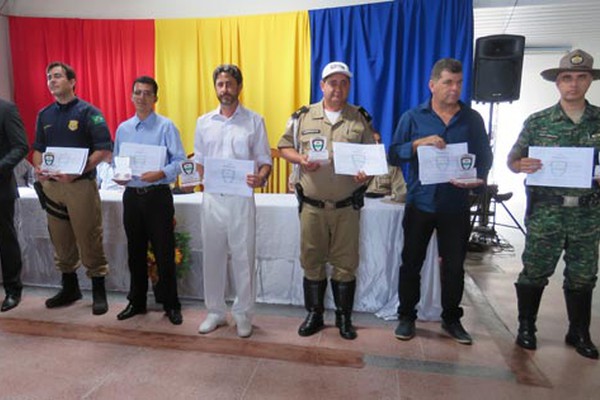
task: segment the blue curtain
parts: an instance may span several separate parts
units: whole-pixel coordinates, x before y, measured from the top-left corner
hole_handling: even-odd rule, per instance
[[[322,69],[328,62],[336,60],[346,62],[354,75],[349,96],[350,103],[362,106],[372,114],[374,127],[380,131],[385,145],[389,144],[393,131],[401,113],[428,99],[430,95],[428,85],[430,70],[439,58],[452,57],[462,61],[464,72],[463,100],[470,101],[473,42],[473,13],[472,0],[395,0],[391,2],[310,11],[312,63],[311,102],[318,102],[322,97],[319,83]]]

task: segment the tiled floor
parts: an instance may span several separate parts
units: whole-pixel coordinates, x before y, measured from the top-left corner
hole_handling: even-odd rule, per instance
[[[396,399],[600,399],[600,363],[580,356],[563,342],[567,321],[561,287],[560,267],[544,295],[538,321],[538,351],[530,352],[515,347],[516,307],[513,283],[519,271],[523,236],[517,231],[499,228],[500,233],[515,247],[498,252],[470,253],[465,289],[463,323],[476,340],[471,347],[453,343],[435,322],[417,322],[417,337],[406,343],[393,338],[394,322],[386,322],[365,314],[355,314],[359,337],[354,342],[341,339],[332,324],[333,313],[327,312],[329,328],[312,337],[302,339],[295,332],[305,313],[298,307],[260,305],[254,324],[254,333],[250,339],[239,339],[232,324],[203,337],[195,332],[206,312],[199,302],[184,303],[184,323],[180,326],[171,325],[159,308],[126,321],[116,321],[116,314],[127,304],[123,294],[110,294],[110,313],[101,317],[92,316],[90,294],[69,308],[46,310],[42,302],[53,290],[27,287],[22,304],[16,309],[0,315],[0,399]],[[595,296],[591,336],[600,345],[600,299]]]

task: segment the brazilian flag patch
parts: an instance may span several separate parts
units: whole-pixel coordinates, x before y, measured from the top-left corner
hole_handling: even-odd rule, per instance
[[[105,120],[103,116],[101,115],[93,115],[92,117],[91,115],[91,120],[93,123],[93,124],[97,125],[105,123]]]

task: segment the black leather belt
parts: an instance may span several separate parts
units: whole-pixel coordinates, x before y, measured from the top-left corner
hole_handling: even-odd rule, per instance
[[[158,185],[151,185],[143,187],[127,187],[126,190],[134,193],[138,195],[145,195],[151,192],[163,190],[167,190],[170,191],[170,186],[166,184],[162,184]]]
[[[326,201],[318,200],[307,197],[303,197],[302,200],[303,202],[318,208],[325,209],[335,209],[347,207],[353,205],[353,198],[351,197],[336,202],[330,201]]]
[[[600,192],[596,192],[591,194],[583,196],[572,196],[550,195],[544,195],[534,194],[534,203],[540,203],[544,204],[560,206],[565,207],[591,207],[596,206],[600,204]]]

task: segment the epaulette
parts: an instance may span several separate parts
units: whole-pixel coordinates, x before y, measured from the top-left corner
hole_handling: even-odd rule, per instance
[[[363,116],[365,118],[367,122],[371,122],[372,121],[372,117],[371,116],[366,109],[359,105],[358,110]]]
[[[309,110],[310,109],[306,106],[302,106],[302,107],[295,111],[291,116],[292,118],[297,119],[304,113],[308,112]]]

